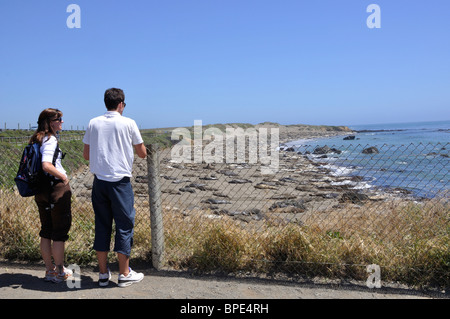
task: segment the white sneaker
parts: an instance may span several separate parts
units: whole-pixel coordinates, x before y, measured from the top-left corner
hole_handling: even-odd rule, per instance
[[[142,273],[138,273],[129,268],[129,274],[126,276],[120,274],[118,278],[118,286],[121,287],[125,287],[129,286],[134,283],[140,282],[144,277],[144,274]]]
[[[111,274],[108,268],[108,272],[103,274],[104,273],[99,273],[99,279],[98,283],[100,287],[104,287],[108,286],[109,282],[109,281],[111,278]]]
[[[67,280],[68,278],[73,276],[73,271],[62,266],[61,272],[58,272],[58,266],[55,270],[55,276],[51,281],[55,283],[60,283]]]

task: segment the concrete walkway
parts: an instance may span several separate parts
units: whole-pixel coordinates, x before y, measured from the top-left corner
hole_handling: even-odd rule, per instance
[[[157,271],[153,269],[144,269],[137,267],[133,269],[144,273],[145,277],[142,281],[125,288],[118,288],[117,283],[117,273],[112,269],[112,279],[108,287],[100,288],[97,283],[98,273],[91,267],[84,267],[80,269],[80,282],[71,281],[58,284],[43,282],[44,270],[43,265],[29,265],[5,262],[3,260],[0,264],[0,299],[350,299],[412,299],[437,297],[420,293],[412,290],[387,288],[372,289],[362,286],[353,286],[339,287],[328,285],[322,285],[306,284],[264,279],[250,279],[204,276],[195,276],[191,274],[182,272]]]

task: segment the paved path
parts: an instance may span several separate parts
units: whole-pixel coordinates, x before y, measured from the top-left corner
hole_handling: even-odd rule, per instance
[[[158,299],[404,299],[431,298],[431,296],[403,289],[371,289],[363,287],[335,287],[327,285],[314,285],[259,279],[248,279],[226,278],[206,276],[196,276],[187,273],[169,272],[158,272],[153,269],[134,269],[145,273],[145,277],[143,281],[124,288],[118,288],[117,283],[117,272],[112,271],[113,275],[110,285],[106,288],[101,288],[97,286],[98,274],[92,267],[88,267],[80,269],[81,277],[79,288],[69,288],[67,283],[54,284],[43,281],[44,269],[42,265],[27,265],[4,262],[0,262],[0,299]]]

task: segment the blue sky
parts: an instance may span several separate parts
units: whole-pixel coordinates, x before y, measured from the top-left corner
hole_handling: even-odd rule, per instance
[[[0,1],[0,66],[1,110],[0,127],[14,128],[35,125],[40,111],[47,107],[59,107],[64,113],[65,129],[87,126],[91,118],[104,113],[103,94],[106,88],[119,87],[125,91],[127,105],[124,115],[135,119],[141,128],[192,126],[197,119],[206,124],[241,122],[254,124],[267,121],[289,124],[353,125],[392,122],[437,121],[450,119],[450,0],[309,0],[144,0],[83,0],[25,1]],[[81,29],[71,29],[66,26],[67,8],[73,2],[81,7]],[[381,9],[381,29],[367,28],[367,5],[377,3]]]

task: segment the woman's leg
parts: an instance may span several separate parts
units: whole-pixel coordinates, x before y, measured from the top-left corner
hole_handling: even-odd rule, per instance
[[[54,259],[55,265],[59,268],[57,269],[60,274],[63,270],[64,264],[64,255],[65,243],[62,241],[53,241],[52,250],[52,254]]]
[[[51,240],[46,238],[41,237],[40,246],[41,254],[45,264],[47,272],[48,271],[53,270],[54,266],[52,260],[52,249]]]

